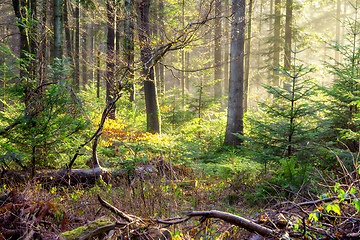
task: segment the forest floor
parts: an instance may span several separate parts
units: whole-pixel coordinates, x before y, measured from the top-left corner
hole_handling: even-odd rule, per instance
[[[346,184],[331,186],[332,190],[327,194],[319,198],[296,201],[272,200],[266,205],[247,197],[249,193],[259,190],[243,181],[240,175],[232,180],[224,179],[198,172],[187,166],[166,162],[165,167],[161,170],[157,164],[159,159],[115,172],[106,180],[99,179],[95,184],[81,184],[69,186],[61,186],[57,184],[44,184],[35,179],[26,183],[3,181],[0,187],[0,239],[147,239],[253,239],[358,239],[360,235],[360,220],[359,216],[360,202],[357,198],[358,187],[354,184],[358,181],[350,175],[346,176],[349,181],[342,179]],[[160,238],[165,228],[171,238]],[[244,217],[239,222],[237,217]],[[197,217],[187,217],[192,215]],[[155,230],[160,231],[160,235]]]
[[[14,208],[13,214],[18,214],[17,210],[23,208],[22,215],[26,215],[27,224],[18,222],[23,227],[29,230],[17,233],[10,231],[2,236],[8,236],[12,234],[21,238],[35,233],[30,231],[32,228],[38,229],[40,225],[44,227],[41,231],[42,239],[54,238],[64,231],[74,229],[101,217],[106,216],[109,220],[116,221],[112,213],[99,203],[98,196],[125,213],[145,219],[164,219],[180,217],[184,212],[195,211],[217,210],[232,213],[246,217],[250,217],[259,212],[259,206],[252,206],[239,195],[234,193],[229,182],[216,178],[196,178],[196,173],[191,169],[183,165],[173,165],[173,170],[161,177],[151,172],[142,173],[136,172],[110,177],[108,183],[99,180],[96,185],[90,186],[82,185],[72,186],[44,185],[33,180],[27,184],[21,184],[9,182],[2,184],[0,202],[2,207],[0,209],[2,224],[0,222],[0,228],[9,228],[10,222],[16,222],[8,211],[10,202]],[[199,224],[199,220],[194,219],[181,224],[177,224],[169,227],[174,239],[214,239],[225,234],[240,234],[239,229],[231,224],[216,219]],[[6,237],[2,239],[10,239]]]

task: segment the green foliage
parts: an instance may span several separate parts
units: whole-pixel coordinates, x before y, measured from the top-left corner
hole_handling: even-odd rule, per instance
[[[358,8],[352,5],[355,18],[349,18],[343,23],[346,31],[344,45],[336,42],[330,44],[330,48],[338,52],[342,60],[337,60],[332,58],[324,64],[328,67],[330,73],[334,75],[334,79],[331,86],[323,88],[324,92],[328,95],[329,99],[327,101],[327,113],[326,115],[330,122],[330,129],[322,137],[328,141],[335,141],[339,138],[345,144],[336,146],[342,148],[346,146],[353,152],[358,151],[358,142],[360,135],[359,122],[360,124],[359,111],[360,100],[359,81],[360,77],[358,67],[360,63],[360,54],[359,35],[360,33],[359,22],[356,18],[358,12]]]
[[[310,79],[305,78],[313,69],[300,64],[294,63],[290,70],[282,67],[275,69],[285,75],[283,87],[277,87],[268,85],[264,86],[273,98],[267,102],[260,104],[261,111],[245,117],[246,128],[245,131],[247,138],[245,144],[255,151],[270,155],[281,157],[285,157],[297,156],[300,151],[308,144],[308,141],[313,140],[316,135],[317,119],[316,112],[316,108],[314,104],[311,100],[311,96],[315,93],[314,85]],[[298,160],[305,161],[306,157]]]
[[[45,80],[41,81],[28,75],[22,78],[12,74],[11,67],[3,68],[4,72],[1,81],[5,81],[5,87],[0,88],[5,95],[4,99],[11,99],[11,101],[4,101],[5,107],[0,113],[0,130],[12,124],[16,123],[14,127],[10,128],[0,139],[1,153],[12,152],[21,154],[26,165],[33,167],[37,166],[48,167],[64,166],[64,159],[68,160],[67,156],[78,143],[79,135],[86,126],[87,122],[84,120],[80,102],[68,87],[70,79],[67,76],[68,69],[64,61],[56,60],[54,66],[49,66],[50,76]]]

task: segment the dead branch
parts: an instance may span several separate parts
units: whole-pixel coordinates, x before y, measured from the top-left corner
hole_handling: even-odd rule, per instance
[[[277,235],[279,234],[275,231],[271,229],[262,226],[252,221],[236,215],[234,215],[230,213],[214,210],[209,210],[211,211],[194,211],[185,213],[185,215],[189,216],[190,217],[201,216],[203,221],[208,218],[218,218],[223,220],[224,221],[250,231],[254,231],[264,236],[273,235]]]
[[[96,152],[97,148],[98,140],[102,133],[103,128],[107,117],[121,96],[121,92],[124,87],[126,86],[127,82],[122,82],[130,68],[126,68],[120,80],[117,90],[115,91],[116,93],[113,98],[107,105],[102,114],[101,120],[99,125],[95,133],[90,137],[88,141],[78,147],[74,156],[68,165],[67,169],[70,171],[72,167],[72,166],[76,159],[80,154],[80,150],[89,143],[93,140],[94,140],[92,148],[92,159],[93,167],[95,168],[100,166],[99,163]]]
[[[135,219],[125,213],[121,211],[104,200],[98,195],[98,199],[101,205],[106,208],[110,210],[111,212],[115,213],[115,214],[123,219],[128,222],[133,222]]]

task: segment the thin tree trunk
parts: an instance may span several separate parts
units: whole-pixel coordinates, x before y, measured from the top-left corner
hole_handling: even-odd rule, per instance
[[[62,0],[54,0],[54,58],[61,59],[62,59],[62,14],[63,13],[62,8]]]
[[[278,67],[280,63],[280,45],[281,41],[280,34],[281,27],[280,23],[281,17],[281,0],[275,0],[275,12],[274,31],[274,42],[273,49],[274,47],[273,60],[273,66]],[[279,74],[276,72],[274,72],[273,81],[273,86],[277,87],[280,85]]]
[[[31,59],[30,74],[32,79],[37,79],[38,75],[37,66],[38,68],[38,61],[36,60],[38,56],[37,57],[38,52],[37,35],[38,35],[37,30],[38,32],[37,15],[37,0],[28,0],[28,2],[30,10],[30,18],[29,16],[30,22],[30,26],[28,30],[29,32],[28,36],[30,43],[30,53],[35,57]]]
[[[87,42],[88,34],[86,30],[87,30],[87,25],[88,19],[86,14],[84,10],[83,12],[82,15],[82,29],[84,29],[84,31],[82,33],[82,50],[81,54],[82,62],[82,74],[81,72],[82,78],[82,82],[83,90],[85,90],[88,83],[88,67],[87,69],[88,61],[88,55]]]
[[[73,86],[75,91],[79,91],[80,89],[80,66],[79,62],[80,54],[80,16],[80,3],[76,3],[75,14],[76,27],[75,28],[75,53],[74,60],[75,64],[74,79],[74,86]]]
[[[220,18],[216,18],[214,22],[215,26],[214,36],[215,40],[214,59],[214,63],[215,67],[214,72],[214,80],[217,81],[214,85],[214,98],[217,99],[221,97],[222,97],[222,68],[220,65],[222,61],[221,57],[222,55],[221,41],[222,31],[221,20]],[[221,2],[222,1],[218,0],[215,3],[215,17],[217,17],[221,15],[222,8],[221,6]]]
[[[185,71],[185,53],[184,49],[181,49],[181,67],[180,78],[181,82],[182,100],[182,107],[185,107]],[[182,28],[185,29],[185,0],[182,0]]]
[[[154,72],[152,66],[150,69],[146,67],[146,63],[151,59],[151,53],[152,51],[150,43],[149,35],[150,31],[149,20],[149,16],[150,0],[144,0],[138,5],[139,13],[139,35],[141,54],[141,58],[143,65],[142,73],[144,77],[144,87],[146,108],[147,118],[147,131],[154,133],[160,133],[160,124],[158,106],[157,101],[156,88],[154,78]]]
[[[100,96],[100,66],[101,68],[100,63],[101,63],[100,60],[100,51],[97,51],[97,56],[96,65],[97,63],[96,72],[96,77],[97,81],[96,82],[96,87],[97,97],[99,100]]]
[[[40,28],[41,35],[40,39],[39,50],[39,82],[42,83],[45,79],[46,59],[46,55],[47,35],[46,27],[47,17],[48,2],[47,0],[43,0],[42,3],[42,14],[41,12],[42,17],[42,21],[43,23]]]
[[[284,67],[288,69],[290,69],[291,65],[291,52],[292,32],[292,18],[293,0],[286,0],[286,13],[285,32],[285,40],[284,59]]]
[[[242,141],[239,137],[235,136],[234,133],[242,135],[243,133],[243,91],[244,53],[244,44],[245,14],[245,0],[232,0],[232,8],[233,18],[231,31],[230,74],[229,88],[228,109],[228,114],[226,130],[225,135],[225,143],[235,146],[239,146]]]
[[[341,0],[337,0],[336,17],[337,22],[336,23],[336,40],[339,45],[340,43],[340,28],[341,30],[340,23],[341,6]],[[340,57],[339,51],[335,51],[335,61],[339,63]]]
[[[115,48],[114,50],[115,44],[115,7],[116,1],[114,0],[107,0],[107,19],[108,23],[107,40],[107,44],[106,75],[106,103],[109,104],[112,99],[114,95],[115,86],[114,72],[115,74]],[[116,117],[116,106],[113,107],[108,115],[110,119],[115,119]]]
[[[95,69],[94,58],[94,38],[95,40],[94,33],[94,21],[93,23],[94,16],[92,12],[91,14],[89,27],[89,31],[90,35],[89,38],[90,42],[90,46],[89,54],[90,52],[89,61],[89,66],[91,66],[90,74],[89,79],[92,85],[93,85],[94,81],[94,72],[96,68]]]
[[[253,0],[249,0],[248,7],[248,15],[249,19],[247,25],[247,34],[246,45],[245,64],[244,83],[244,113],[246,113],[248,109],[249,87],[249,78],[250,68],[251,40],[251,30],[252,16]]]
[[[63,14],[65,38],[66,54],[67,57],[70,58],[71,62],[73,62],[72,45],[70,30],[69,22],[68,5],[69,0],[63,0]]]
[[[159,78],[160,85],[157,87],[161,89],[160,90],[163,96],[165,96],[166,91],[165,84],[165,70],[163,65],[162,64],[158,64],[159,68],[159,72],[160,80]],[[160,30],[164,31],[164,4],[162,0],[160,0],[159,3],[159,26]],[[163,43],[164,43],[164,33],[163,35],[160,31],[159,33],[160,37],[160,42]],[[165,59],[164,57],[162,62],[166,60]]]
[[[30,45],[28,41],[28,38],[25,26],[28,24],[23,20],[26,19],[26,11],[27,7],[26,0],[12,0],[13,8],[14,8],[14,12],[18,22],[18,26],[20,33],[20,59],[27,61],[27,53],[30,53]],[[20,68],[20,77],[21,77],[25,76],[28,72],[29,69],[26,70],[22,68]]]
[[[124,22],[124,35],[125,35],[123,44],[124,46],[124,56],[127,67],[129,67],[129,72],[127,78],[127,83],[126,90],[130,93],[130,97],[129,98],[130,102],[134,102],[135,101],[134,76],[133,65],[134,67],[134,32],[133,11],[133,0],[125,0],[125,9],[126,19]]]
[[[226,30],[226,32],[224,34],[225,41],[224,48],[224,89],[224,93],[228,93],[229,89],[229,64],[230,46],[230,30],[229,32],[230,27],[229,20],[227,19],[225,19],[224,26],[224,30]],[[227,10],[229,7],[229,0],[225,0],[225,6]],[[228,15],[230,15],[229,11],[227,11]]]

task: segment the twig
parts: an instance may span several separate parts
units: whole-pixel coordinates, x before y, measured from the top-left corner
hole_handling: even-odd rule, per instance
[[[119,216],[126,221],[129,222],[129,223],[134,221],[135,219],[118,209],[110,204],[104,200],[98,195],[98,199],[101,205],[108,209],[112,212]]]

